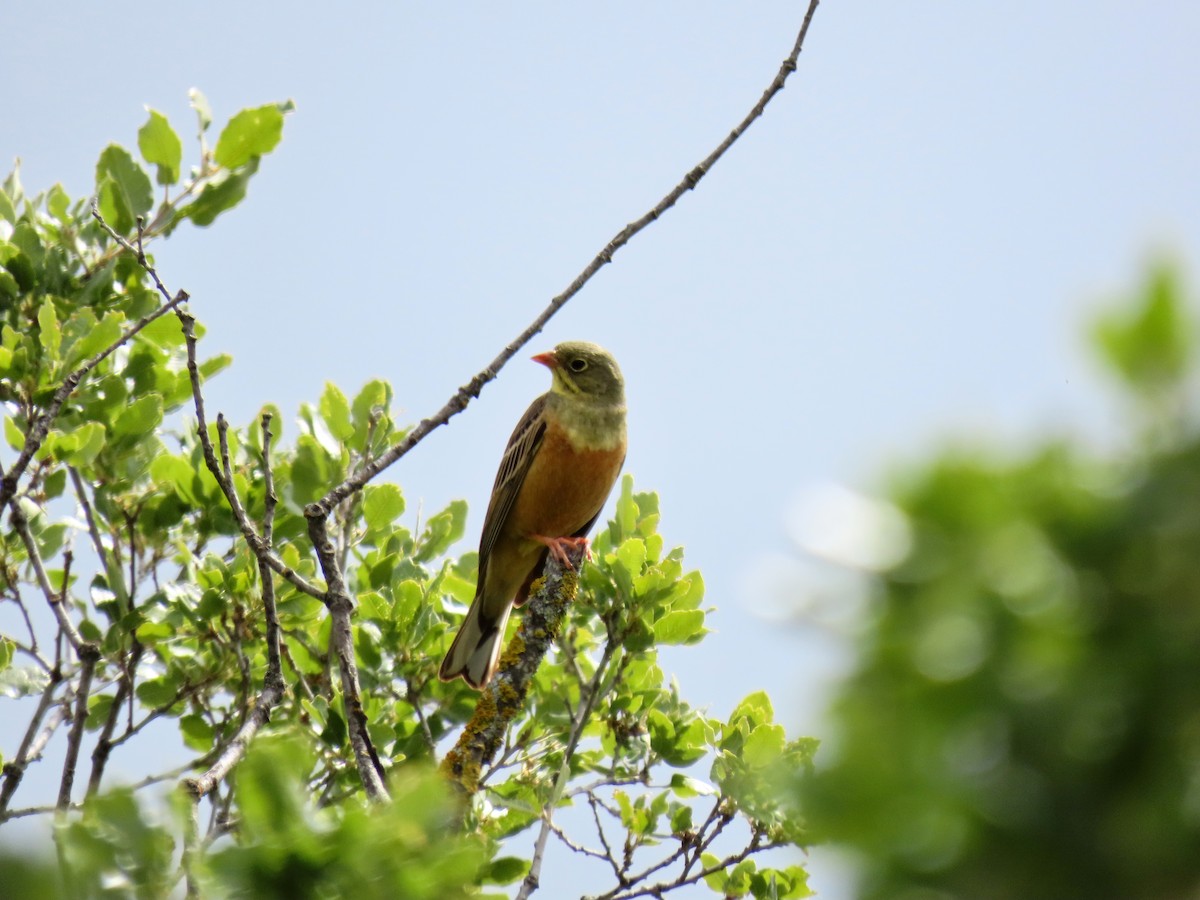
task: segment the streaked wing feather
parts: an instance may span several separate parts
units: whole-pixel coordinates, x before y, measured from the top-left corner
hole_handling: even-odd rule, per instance
[[[479,551],[479,585],[483,586],[488,558],[496,542],[545,433],[546,424],[542,415],[546,402],[546,395],[542,395],[533,401],[522,417],[511,435],[498,471],[484,522]]]

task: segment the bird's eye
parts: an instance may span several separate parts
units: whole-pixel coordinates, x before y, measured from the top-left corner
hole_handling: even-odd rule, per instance
[[[586,360],[582,358],[574,358],[569,364],[571,370],[577,373],[582,372],[588,368],[588,364]]]

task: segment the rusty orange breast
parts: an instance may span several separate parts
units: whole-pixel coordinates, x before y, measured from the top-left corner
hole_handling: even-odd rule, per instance
[[[521,535],[535,534],[550,537],[570,536],[582,529],[601,509],[617,478],[625,456],[624,443],[609,449],[576,449],[563,428],[550,421],[537,454],[532,461],[514,505],[509,521],[512,530]]]

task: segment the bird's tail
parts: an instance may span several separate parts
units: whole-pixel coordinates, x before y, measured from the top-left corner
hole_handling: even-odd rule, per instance
[[[443,681],[449,681],[461,675],[468,684],[476,689],[482,689],[490,680],[497,668],[501,650],[501,645],[511,605],[506,606],[504,612],[498,619],[482,616],[480,611],[484,604],[481,597],[476,597],[440,667],[439,678]]]

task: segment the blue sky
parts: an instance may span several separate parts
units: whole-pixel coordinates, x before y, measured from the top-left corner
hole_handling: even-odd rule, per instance
[[[629,381],[632,472],[639,487],[662,493],[663,533],[705,574],[716,633],[700,648],[665,654],[687,697],[724,716],[740,696],[766,686],[793,733],[819,733],[820,682],[837,656],[837,641],[816,628],[786,628],[760,614],[754,574],[793,551],[785,525],[799,497],[832,480],[871,492],[899,464],[961,435],[1013,445],[1048,430],[1077,429],[1104,441],[1114,414],[1080,335],[1090,312],[1136,284],[1148,260],[1164,254],[1193,272],[1200,241],[1200,119],[1198,115],[1200,6],[1188,3],[827,3],[818,9],[799,68],[781,95],[695,192],[623,250],[461,416],[385,474],[408,494],[410,515],[465,496],[472,510],[465,550],[473,544],[503,442],[530,399],[547,387],[545,371],[524,358],[565,338],[593,339],[615,352]],[[244,423],[267,401],[290,413],[333,380],[349,394],[373,376],[391,380],[403,419],[431,414],[563,288],[617,230],[646,211],[746,113],[789,50],[803,14],[803,3],[413,4],[230,4],[16,4],[6,12],[0,163],[18,157],[30,192],[61,181],[73,196],[89,192],[96,155],[111,140],[131,147],[149,104],[190,135],[189,87],[205,91],[220,122],[242,107],[292,97],[298,106],[242,206],[206,230],[184,229],[154,251],[168,286],[190,291],[209,353],[232,352],[236,364],[210,385],[209,405]]]

